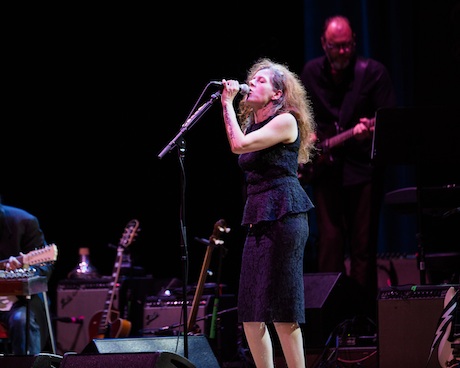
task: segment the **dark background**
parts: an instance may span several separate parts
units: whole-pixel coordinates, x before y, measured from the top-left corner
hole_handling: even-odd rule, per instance
[[[129,250],[134,264],[158,280],[183,279],[183,243],[180,230],[182,220],[186,228],[190,284],[197,282],[206,247],[194,239],[210,237],[216,220],[225,219],[231,229],[223,244],[229,250],[222,263],[222,281],[230,294],[236,291],[244,235],[240,223],[243,204],[242,179],[235,156],[229,150],[217,101],[185,136],[186,148],[183,174],[176,148],[160,160],[158,155],[177,133],[194,107],[207,101],[216,88],[204,90],[208,82],[231,78],[244,82],[247,68],[259,57],[266,56],[289,65],[290,69],[300,74],[304,61],[321,54],[319,37],[324,18],[335,13],[347,14],[355,25],[360,53],[380,60],[388,67],[396,87],[400,106],[451,106],[459,102],[459,1],[292,1],[272,5],[257,1],[234,1],[218,8],[215,3],[166,3],[159,5],[114,5],[18,7],[6,13],[3,58],[3,114],[0,133],[2,165],[0,191],[4,203],[26,209],[38,217],[48,242],[58,244],[59,255],[50,288],[51,297],[57,284],[77,265],[79,247],[90,247],[91,261],[103,275],[111,275],[116,251],[110,244],[118,244],[127,223],[134,217],[140,221],[141,231]],[[384,210],[380,252],[416,252],[416,227],[415,214],[401,215],[387,214]],[[414,168],[404,166],[393,169],[388,177],[388,190],[414,184]],[[451,165],[436,165],[449,172],[459,170]],[[216,279],[216,252],[211,269],[215,271],[208,281]],[[427,122],[437,129],[443,122]]]

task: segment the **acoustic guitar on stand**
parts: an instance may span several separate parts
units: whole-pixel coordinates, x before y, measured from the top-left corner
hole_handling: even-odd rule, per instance
[[[105,307],[103,311],[98,311],[91,319],[89,325],[89,336],[90,340],[97,338],[115,338],[128,336],[131,330],[132,323],[125,319],[120,318],[120,312],[114,309],[113,306],[114,298],[118,283],[119,276],[122,263],[124,250],[132,243],[139,230],[139,221],[133,218],[126,226],[123,234],[117,247],[117,254],[112,275],[111,288],[108,293],[105,303]]]

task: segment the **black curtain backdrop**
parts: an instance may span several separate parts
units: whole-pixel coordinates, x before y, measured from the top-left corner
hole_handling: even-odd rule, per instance
[[[293,71],[300,72],[305,61],[321,53],[319,38],[324,17],[341,12],[351,18],[357,31],[359,52],[386,63],[394,80],[401,106],[449,105],[458,102],[459,58],[458,1],[322,1],[304,0],[283,2],[274,7],[262,2],[234,1],[222,10],[214,5],[165,3],[161,5],[61,5],[52,8],[43,4],[9,9],[4,38],[4,96],[0,151],[2,162],[0,193],[4,203],[27,209],[39,218],[48,242],[58,244],[59,256],[50,289],[51,298],[56,285],[78,263],[78,247],[89,247],[93,263],[102,274],[110,275],[114,266],[115,250],[127,222],[134,217],[140,221],[142,231],[129,249],[134,263],[156,279],[182,278],[182,255],[180,230],[181,169],[176,148],[160,160],[158,154],[178,132],[209,81],[234,78],[243,82],[247,69],[257,58],[266,56],[288,64]],[[224,238],[228,252],[223,261],[222,282],[227,285],[226,292],[236,293],[244,233],[240,223],[243,205],[242,178],[235,156],[228,149],[218,100],[185,136],[185,213],[190,285],[197,281],[206,248],[194,238],[209,238],[218,219],[225,218],[232,231]],[[415,222],[412,215],[383,217],[380,251],[415,252]],[[389,177],[389,190],[414,183],[411,168],[401,167]],[[206,90],[201,105],[215,90]]]

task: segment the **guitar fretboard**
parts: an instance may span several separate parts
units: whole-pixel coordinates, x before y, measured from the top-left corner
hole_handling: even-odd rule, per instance
[[[353,135],[353,129],[351,129],[330,138],[319,144],[319,147],[327,150],[336,146],[351,138]]]
[[[99,327],[98,332],[102,335],[106,333],[108,327],[111,322],[110,320],[110,316],[114,300],[115,293],[117,288],[120,271],[124,248],[120,246],[117,249],[117,253],[116,260],[114,263],[114,268],[112,274],[112,280],[109,285],[110,285],[106,300],[104,304],[104,309],[102,313]]]

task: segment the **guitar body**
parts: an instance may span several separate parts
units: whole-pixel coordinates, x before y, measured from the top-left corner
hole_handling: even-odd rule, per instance
[[[448,305],[452,298],[456,297],[457,299],[455,308],[453,312],[453,317],[451,321],[446,328],[446,330],[441,339],[438,348],[438,361],[442,368],[451,368],[460,366],[460,358],[459,354],[454,354],[454,350],[453,345],[460,346],[460,338],[457,338],[453,341],[449,341],[449,336],[456,336],[460,333],[459,326],[460,322],[458,317],[460,314],[458,311],[458,294],[456,292],[454,287],[450,287],[447,292],[444,301],[444,308]],[[451,328],[454,326],[454,329]]]
[[[90,321],[89,326],[89,336],[91,340],[96,338],[100,339],[105,338],[121,338],[129,336],[131,330],[132,324],[131,322],[125,319],[119,318],[119,312],[112,309],[110,316],[108,316],[109,322],[109,326],[105,332],[106,333],[100,333],[99,328],[102,321],[105,315],[105,311],[100,311],[93,315]]]

